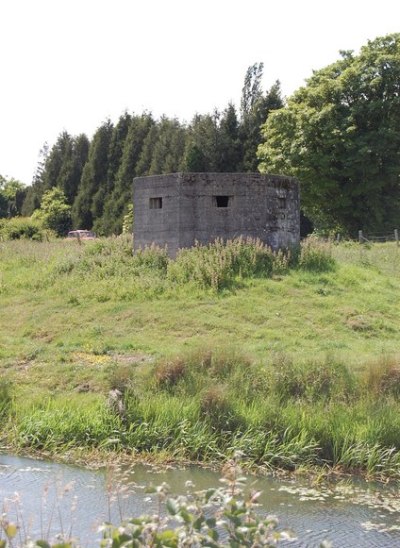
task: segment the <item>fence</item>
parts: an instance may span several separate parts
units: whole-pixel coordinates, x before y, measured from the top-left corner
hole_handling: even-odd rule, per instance
[[[379,234],[366,234],[361,230],[358,231],[358,239],[359,243],[385,242],[394,241],[396,242],[397,246],[399,246],[399,233],[398,229],[394,229],[393,233]]]

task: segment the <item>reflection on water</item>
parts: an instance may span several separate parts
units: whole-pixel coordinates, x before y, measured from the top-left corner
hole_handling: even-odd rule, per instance
[[[0,503],[10,516],[20,516],[22,538],[53,537],[57,531],[80,538],[82,546],[94,546],[94,538],[100,538],[96,528],[105,520],[117,524],[126,517],[157,512],[157,502],[154,496],[146,493],[144,487],[150,483],[157,485],[165,481],[170,485],[173,493],[183,493],[185,482],[190,479],[198,490],[217,485],[218,475],[208,470],[192,467],[185,469],[174,469],[161,472],[146,466],[135,466],[133,472],[115,471],[111,473],[106,470],[95,471],[55,463],[5,455],[0,455]],[[299,538],[290,546],[303,547],[319,546],[321,540],[328,539],[337,547],[389,547],[400,546],[400,502],[397,490],[388,487],[372,486],[362,482],[323,487],[314,489],[296,482],[251,477],[248,484],[264,492],[261,499],[263,512],[276,515],[282,528],[293,530]]]

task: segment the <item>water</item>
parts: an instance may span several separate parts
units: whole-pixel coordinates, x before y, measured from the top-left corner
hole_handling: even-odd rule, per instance
[[[213,472],[195,467],[162,471],[141,465],[135,466],[133,471],[125,471],[89,470],[77,467],[0,454],[0,501],[10,517],[20,516],[21,538],[53,537],[57,531],[80,538],[81,546],[95,546],[98,526],[106,520],[118,524],[123,518],[133,515],[150,514],[157,511],[157,502],[155,497],[146,493],[144,487],[150,483],[157,486],[164,481],[168,482],[174,493],[183,493],[185,482],[191,480],[198,490],[217,485],[219,476]],[[336,547],[400,547],[400,499],[397,488],[357,482],[313,489],[306,484],[293,481],[250,477],[248,483],[264,492],[261,499],[263,512],[276,515],[282,528],[293,530],[299,538],[289,546],[304,547],[317,547],[323,539],[330,540]]]

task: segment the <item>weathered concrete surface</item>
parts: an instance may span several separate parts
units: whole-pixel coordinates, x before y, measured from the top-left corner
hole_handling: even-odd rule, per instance
[[[274,249],[289,247],[299,244],[300,235],[300,213],[299,186],[297,180],[291,177],[253,173],[177,173],[173,174],[134,178],[134,249],[140,249],[153,243],[160,246],[168,246],[169,255],[174,256],[179,248],[192,246],[196,241],[205,244],[220,238],[226,240],[241,236],[258,238]]]

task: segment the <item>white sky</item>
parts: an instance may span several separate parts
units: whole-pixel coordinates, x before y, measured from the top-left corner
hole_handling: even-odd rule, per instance
[[[277,78],[281,80],[283,93],[288,96],[310,76],[313,69],[319,69],[339,58],[339,50],[352,49],[356,51],[370,39],[400,30],[400,1],[394,0],[230,0],[0,0],[0,174],[30,184],[38,159],[39,150],[46,140],[51,147],[61,131],[66,130],[74,136],[84,131],[90,138],[95,130],[108,116],[114,123],[124,111],[140,113],[146,109],[157,117],[164,114],[189,121],[196,112],[207,113],[216,107],[222,109],[232,100],[238,107],[246,68],[256,62],[264,62],[264,89],[269,88]]]

